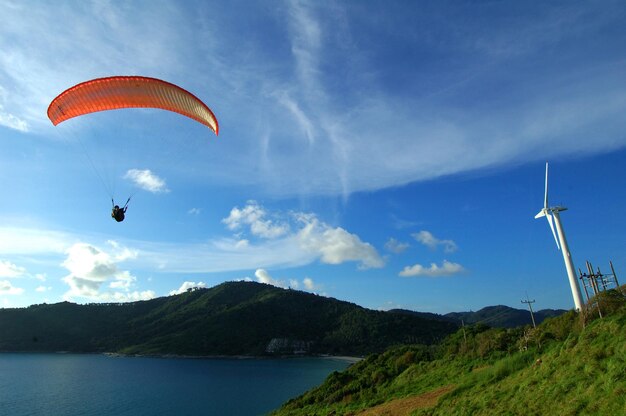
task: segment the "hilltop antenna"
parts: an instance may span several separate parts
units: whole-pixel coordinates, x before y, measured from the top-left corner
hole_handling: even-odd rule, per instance
[[[574,266],[560,218],[559,213],[560,212],[568,209],[561,206],[549,207],[548,200],[548,164],[546,161],[545,192],[544,207],[535,217],[536,219],[545,216],[547,219],[556,243],[558,249],[562,252],[576,310],[581,312],[583,302],[575,271]]]

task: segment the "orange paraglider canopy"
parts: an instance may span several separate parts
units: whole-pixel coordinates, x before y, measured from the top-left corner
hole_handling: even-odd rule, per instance
[[[49,105],[47,114],[52,123],[56,125],[71,118],[94,112],[125,108],[157,108],[178,113],[195,120],[209,127],[217,135],[219,131],[217,119],[208,106],[191,93],[173,84],[159,79],[139,76],[114,76],[110,77],[95,79],[78,84],[61,93]]]

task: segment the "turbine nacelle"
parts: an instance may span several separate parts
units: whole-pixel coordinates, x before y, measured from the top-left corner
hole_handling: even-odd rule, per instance
[[[545,191],[544,207],[539,213],[535,215],[535,219],[537,219],[545,216],[548,222],[555,240],[558,249],[561,250],[560,246],[556,231],[555,231],[553,214],[559,215],[557,213],[568,209],[560,206],[553,207],[549,207],[548,198],[548,163],[546,162],[545,190]]]

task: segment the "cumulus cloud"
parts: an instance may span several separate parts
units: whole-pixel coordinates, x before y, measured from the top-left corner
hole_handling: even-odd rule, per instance
[[[70,300],[76,297],[102,301],[113,301],[120,302],[150,299],[156,296],[153,291],[131,292],[131,287],[135,285],[136,278],[127,271],[118,270],[117,263],[132,256],[131,251],[121,247],[116,243],[110,244],[114,252],[109,253],[87,243],[76,243],[67,250],[67,257],[62,264],[70,273],[62,279],[69,287],[69,291],[65,293],[64,298]],[[109,291],[100,291],[107,282]]]
[[[176,295],[181,294],[186,292],[190,289],[201,288],[205,288],[207,287],[206,283],[202,282],[196,282],[186,281],[182,283],[182,284],[178,289],[170,291],[168,295]]]
[[[35,290],[35,291],[40,293],[52,290],[52,287],[40,286],[38,286]]]
[[[399,276],[406,277],[413,277],[422,276],[435,277],[448,276],[460,273],[464,271],[464,269],[460,264],[451,262],[444,260],[442,266],[439,266],[434,263],[431,263],[430,267],[425,267],[419,264],[416,264],[412,266],[406,266],[399,274]]]
[[[394,253],[399,254],[405,251],[410,245],[407,243],[403,243],[399,241],[394,238],[389,238],[389,239],[385,244],[385,249],[389,251]]]
[[[413,238],[417,241],[426,246],[432,249],[436,249],[440,246],[443,246],[445,252],[450,253],[456,251],[458,247],[453,240],[441,240],[437,238],[431,233],[428,231],[423,230],[418,233],[411,234]]]
[[[188,214],[193,215],[199,215],[201,213],[201,209],[199,208],[195,208],[195,207],[188,210]]]
[[[258,282],[272,285],[278,287],[285,288],[300,289],[300,282],[296,279],[282,280],[273,278],[266,269],[257,269],[255,272],[255,276]],[[302,284],[306,290],[311,291],[315,290],[317,287],[312,279],[307,277],[302,280]]]
[[[6,280],[2,281],[0,281],[0,295],[19,295],[23,293],[24,289],[16,287],[14,287],[10,281]]]
[[[376,268],[383,267],[384,261],[372,245],[363,241],[356,235],[351,233],[340,227],[333,227],[319,220],[315,214],[298,212],[293,212],[281,216],[276,213],[269,213],[255,201],[248,201],[247,205],[243,208],[236,207],[232,209],[229,216],[221,221],[231,230],[245,232],[244,227],[248,226],[252,236],[271,240],[274,248],[280,251],[279,255],[286,261],[290,257],[299,264],[305,264],[317,259],[326,264],[339,264],[350,261],[359,262],[359,269]],[[238,233],[236,243],[230,242],[231,250],[238,250],[242,253],[246,250],[256,250],[261,246],[252,244],[248,239],[242,239]]]
[[[134,184],[140,188],[153,193],[159,193],[170,192],[166,185],[165,181],[148,169],[144,170],[134,169],[129,169],[124,176],[124,180],[125,179],[131,180]]]
[[[135,267],[173,273],[212,273],[305,266],[317,261],[326,264],[340,264],[354,261],[360,269],[383,267],[384,261],[372,245],[360,239],[358,235],[340,227],[334,227],[321,220],[313,213],[291,212],[268,212],[256,202],[252,207],[238,208],[223,221],[228,228],[235,228],[236,233],[231,237],[216,238],[201,242],[177,243],[140,240],[126,241],[122,244],[115,241],[107,241],[104,249],[97,244],[99,236],[77,235],[48,230],[44,226],[20,227],[0,227],[0,258],[8,259],[14,256],[29,258],[36,255],[51,267],[62,265],[71,272],[67,279],[73,283],[74,293],[91,293],[88,288],[107,288],[113,281],[117,280],[112,289],[125,290],[136,283],[117,268],[123,261]],[[100,264],[88,264],[81,267],[80,256],[70,256],[71,252],[76,251],[76,241],[86,242],[82,250],[88,252],[84,260],[104,257]],[[104,278],[97,280],[93,274],[95,267],[106,272]],[[265,238],[260,235],[272,236],[282,234],[278,237]],[[251,225],[260,222],[264,223],[263,227]],[[45,275],[38,275],[39,280],[46,280]],[[260,228],[268,232],[257,232]],[[282,231],[268,231],[275,228]],[[92,270],[87,276],[85,270]]]
[[[360,240],[358,236],[350,233],[340,227],[333,228],[317,219],[317,217],[311,214],[298,214],[297,216],[300,223],[304,225],[297,234],[297,238],[300,244],[303,248],[312,252],[319,256],[322,262],[328,264],[340,264],[347,261],[359,261],[359,267],[363,269],[372,268],[379,268],[384,266],[384,261],[373,246]]]
[[[256,276],[258,282],[268,284],[279,287],[285,288],[287,287],[284,281],[277,280],[272,277],[266,270],[262,269],[257,269],[255,272],[255,278]]]
[[[16,265],[8,261],[0,261],[0,277],[9,278],[13,278],[22,276],[26,273],[26,269],[22,267]]]
[[[289,230],[288,224],[275,221],[267,218],[268,215],[264,208],[259,205],[256,201],[248,201],[247,205],[241,209],[237,207],[233,207],[228,217],[221,221],[231,230],[237,230],[247,225],[253,235],[263,238],[276,238],[286,234]]]

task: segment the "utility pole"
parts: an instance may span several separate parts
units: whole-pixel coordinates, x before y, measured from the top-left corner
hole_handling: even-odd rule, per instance
[[[531,304],[535,302],[535,300],[530,301],[528,298],[528,294],[527,297],[525,301],[523,300],[520,301],[523,303],[529,304],[528,305],[530,311],[531,317],[531,318],[533,325],[534,328],[536,328],[536,325],[534,317],[533,309]]]
[[[464,339],[464,343],[467,349],[467,341],[465,329],[464,321],[462,318],[462,328]]]
[[[620,292],[621,292],[621,288],[618,281],[617,276],[614,269],[612,261],[609,261],[611,270],[612,271],[616,286],[617,291]]]

